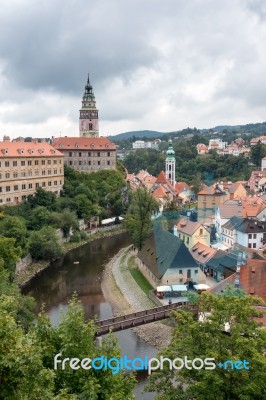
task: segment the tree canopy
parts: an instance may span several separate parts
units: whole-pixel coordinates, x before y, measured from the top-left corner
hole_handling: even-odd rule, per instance
[[[235,296],[233,292],[228,291],[226,296],[220,295],[215,296],[208,293],[203,293],[198,297],[197,304],[201,319],[196,318],[188,311],[178,311],[174,312],[176,323],[172,343],[160,354],[172,360],[177,358],[193,360],[197,358],[215,358],[216,368],[211,370],[201,369],[189,369],[169,370],[166,365],[161,371],[152,373],[147,390],[153,390],[157,391],[156,400],[173,400],[178,398],[185,400],[203,400],[210,399],[225,400],[248,400],[252,399],[261,400],[266,399],[266,360],[265,356],[266,344],[266,331],[252,318],[260,313],[254,308],[254,304],[258,304],[262,300],[249,296]],[[218,363],[223,363],[228,360],[235,362],[240,360],[249,362],[249,370],[232,368],[223,366],[219,368]],[[225,334],[226,325],[229,329],[229,333]]]

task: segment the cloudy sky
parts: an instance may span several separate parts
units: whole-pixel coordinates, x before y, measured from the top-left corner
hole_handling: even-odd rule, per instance
[[[78,136],[78,119],[82,96],[88,72],[94,89],[100,116],[100,135],[115,134],[131,130],[151,129],[165,132],[184,128],[188,126],[201,128],[224,124],[240,124],[265,121],[266,101],[266,0],[64,0],[1,0],[0,17],[0,140],[3,135],[44,137],[64,135]]]

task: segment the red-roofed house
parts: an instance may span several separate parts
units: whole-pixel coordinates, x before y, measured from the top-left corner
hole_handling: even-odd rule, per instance
[[[89,172],[101,170],[112,170],[116,169],[116,146],[108,138],[104,137],[97,138],[97,137],[62,137],[53,139],[52,145],[58,150],[64,154],[64,163],[69,166],[81,172]]]
[[[54,148],[49,144],[45,142],[40,143],[32,142],[10,142],[7,138],[4,142],[0,142],[0,204],[17,204],[23,201],[30,195],[34,194],[37,188],[41,187],[46,190],[54,192],[57,195],[59,195],[64,182],[63,159],[63,154]]]

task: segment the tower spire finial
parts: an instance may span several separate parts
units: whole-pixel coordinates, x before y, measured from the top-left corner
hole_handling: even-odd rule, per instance
[[[89,73],[88,74],[87,84],[90,84]]]

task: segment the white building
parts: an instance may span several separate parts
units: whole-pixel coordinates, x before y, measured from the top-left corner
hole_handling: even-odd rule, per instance
[[[158,143],[154,141],[148,141],[138,140],[134,142],[133,143],[132,145],[133,149],[158,149]]]

